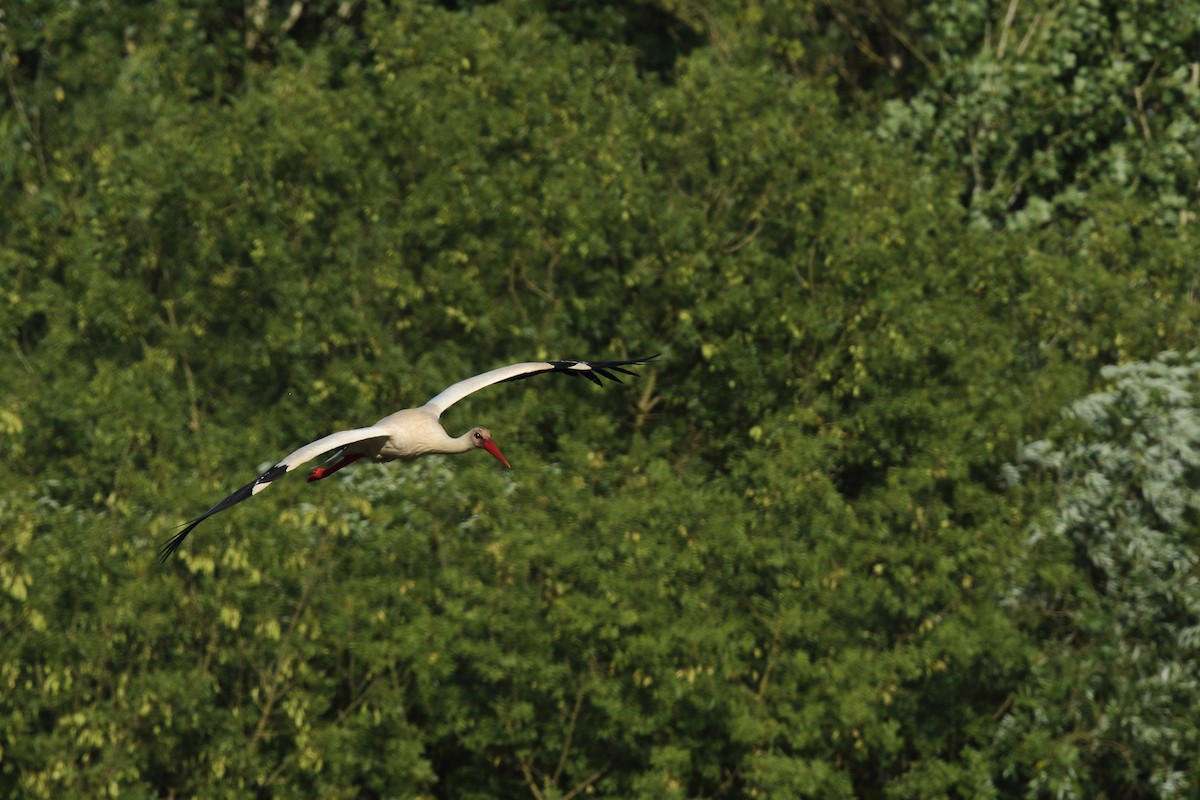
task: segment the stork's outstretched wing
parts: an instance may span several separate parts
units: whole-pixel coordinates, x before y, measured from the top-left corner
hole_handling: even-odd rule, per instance
[[[336,432],[299,448],[279,461],[251,482],[243,486],[213,506],[197,518],[185,524],[182,530],[161,546],[158,559],[160,564],[166,561],[180,546],[182,542],[199,523],[212,516],[243,501],[265,489],[273,482],[288,472],[320,455],[340,450],[351,445],[376,440],[381,444],[390,436],[388,431],[377,426]]]
[[[539,374],[555,372],[585,377],[598,385],[602,385],[601,377],[620,382],[620,378],[615,373],[637,375],[626,366],[645,364],[658,357],[660,353],[649,357],[627,360],[591,361],[560,361],[522,362],[491,370],[453,384],[427,402],[425,407],[432,407],[439,416],[452,406],[470,394],[497,383],[525,379]]]

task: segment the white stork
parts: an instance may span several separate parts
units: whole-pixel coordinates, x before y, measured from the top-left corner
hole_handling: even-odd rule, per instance
[[[331,453],[330,466],[319,466],[309,471],[308,482],[320,480],[362,458],[368,458],[378,463],[414,459],[423,455],[464,453],[477,448],[485,450],[510,469],[509,463],[494,443],[489,428],[476,427],[457,437],[450,437],[439,422],[441,414],[470,394],[497,383],[517,380],[551,372],[584,377],[601,386],[600,376],[620,383],[617,373],[637,375],[624,367],[648,363],[657,355],[630,360],[522,362],[491,370],[451,385],[422,406],[398,411],[385,417],[369,427],[336,432],[301,447],[280,460],[251,482],[240,488],[185,525],[182,530],[161,546],[158,559],[161,564],[179,548],[182,542],[200,522],[266,489],[273,481],[316,457]]]

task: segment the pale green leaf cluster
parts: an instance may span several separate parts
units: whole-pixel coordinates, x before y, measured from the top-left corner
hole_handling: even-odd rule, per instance
[[[1048,635],[1047,659],[1033,669],[1040,681],[1065,686],[1061,703],[1054,707],[1025,696],[999,733],[1002,746],[1028,750],[1032,744],[1058,754],[1036,784],[1060,796],[1093,797],[1100,778],[1134,792],[1139,786],[1161,797],[1189,797],[1197,783],[1189,764],[1198,742],[1196,694],[1200,679],[1195,663],[1200,650],[1199,497],[1195,487],[1200,470],[1200,351],[1167,352],[1150,361],[1105,368],[1101,373],[1106,387],[1072,404],[1055,437],[1025,447],[1024,461],[1055,481],[1058,496],[1050,518],[1034,528],[1029,559],[1044,565],[1063,558],[1078,569],[1079,582],[1061,587],[1047,576],[1020,589],[1011,601],[1022,610],[1035,609],[1043,616],[1042,631]]]

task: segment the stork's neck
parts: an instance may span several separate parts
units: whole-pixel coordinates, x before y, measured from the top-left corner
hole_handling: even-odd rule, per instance
[[[474,444],[472,441],[472,430],[470,430],[457,437],[451,437],[447,434],[446,448],[443,452],[450,453],[464,453],[474,449]]]

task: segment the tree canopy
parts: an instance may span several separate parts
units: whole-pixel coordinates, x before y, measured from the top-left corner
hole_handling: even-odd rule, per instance
[[[1186,797],[1197,792],[1197,342],[1200,3],[905,2],[543,3],[250,2],[117,4],[28,1],[0,11],[0,326],[0,454],[0,795],[18,797],[701,798]],[[352,467],[317,485],[293,478],[205,523],[163,568],[154,553],[172,531],[301,443],[422,403],[455,380],[517,360],[636,357],[662,351],[638,378],[604,388],[550,377],[489,387],[445,415],[451,433],[487,424],[514,468],[469,456]]]

